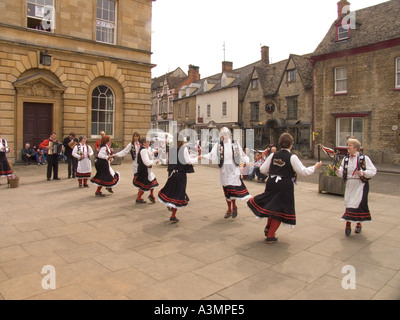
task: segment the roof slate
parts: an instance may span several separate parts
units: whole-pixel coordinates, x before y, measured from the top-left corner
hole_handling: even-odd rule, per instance
[[[400,0],[392,0],[373,6],[359,10],[354,12],[356,21],[355,28],[350,30],[350,38],[346,40],[336,41],[336,27],[340,20],[341,19],[336,19],[332,25],[324,38],[313,53],[313,56],[317,56],[365,46],[393,39],[400,38]]]

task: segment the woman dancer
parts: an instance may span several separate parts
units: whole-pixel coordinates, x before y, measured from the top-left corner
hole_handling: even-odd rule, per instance
[[[91,158],[93,155],[93,151],[90,146],[86,144],[87,139],[86,136],[79,136],[79,142],[74,148],[72,152],[72,156],[78,160],[76,176],[78,178],[79,188],[85,187],[87,188],[89,187],[87,183],[88,180],[91,176]]]
[[[179,135],[177,143],[177,146],[169,149],[168,166],[168,179],[164,187],[159,191],[158,196],[159,202],[167,206],[172,213],[169,219],[171,223],[176,223],[180,221],[176,216],[177,210],[187,206],[189,201],[189,198],[186,193],[187,179],[187,173],[194,173],[193,164],[197,163],[201,156],[195,158],[190,156],[188,149],[184,144],[183,136]]]
[[[244,153],[239,144],[235,141],[232,142],[231,137],[231,133],[229,129],[224,126],[220,131],[220,142],[215,144],[211,152],[201,156],[207,160],[218,159],[220,169],[219,182],[223,189],[228,208],[225,214],[224,218],[230,218],[228,217],[237,218],[238,210],[236,204],[236,199],[245,200],[251,197],[240,176],[240,163],[243,162],[247,164],[249,163],[249,158]]]
[[[340,168],[336,170],[337,175],[344,178],[346,184],[345,195],[345,212],[341,219],[346,221],[345,232],[346,236],[351,235],[351,222],[356,222],[355,233],[360,233],[362,229],[362,223],[366,221],[371,221],[371,216],[368,205],[369,183],[369,179],[376,175],[377,170],[368,156],[360,154],[361,143],[356,139],[348,139],[348,155],[343,160]]]
[[[12,174],[12,170],[7,159],[6,154],[10,152],[10,150],[8,147],[7,141],[6,140],[2,138],[2,134],[0,132],[0,177],[7,176],[11,176]]]
[[[317,168],[321,166],[323,162],[318,162],[314,165],[306,168],[301,162],[297,156],[291,153],[294,141],[292,135],[285,133],[279,137],[279,144],[282,149],[270,155],[263,164],[260,169],[261,173],[269,176],[264,193],[251,198],[247,203],[248,207],[252,210],[255,215],[259,217],[268,217],[268,222],[263,233],[267,236],[266,242],[270,244],[274,243],[279,239],[274,236],[276,231],[282,222],[293,227],[296,223],[294,196],[294,184],[296,177],[296,173],[304,176],[313,174]]]
[[[141,146],[137,157],[137,161],[138,165],[137,172],[133,179],[133,185],[139,188],[139,192],[136,201],[137,204],[143,204],[147,202],[141,198],[144,192],[150,191],[149,199],[151,203],[155,203],[154,188],[159,185],[155,176],[152,170],[152,166],[160,161],[158,160],[153,160],[153,157],[149,149],[150,143],[145,137],[140,139]]]
[[[101,197],[105,196],[101,191],[102,187],[106,187],[107,192],[113,193],[112,187],[116,186],[119,182],[120,176],[118,172],[114,172],[110,165],[113,158],[110,148],[111,139],[109,135],[104,135],[101,142],[99,152],[95,161],[96,174],[90,181],[94,184],[98,186],[95,195]]]
[[[138,132],[134,132],[132,137],[132,141],[122,150],[114,155],[114,157],[123,157],[130,153],[133,163],[133,175],[134,177],[137,173],[138,164],[137,161],[140,148],[140,144],[139,139],[140,141],[140,135]]]

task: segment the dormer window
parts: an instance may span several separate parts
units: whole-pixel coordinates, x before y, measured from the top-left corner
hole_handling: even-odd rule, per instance
[[[337,31],[336,37],[337,41],[340,41],[345,40],[350,38],[350,20],[346,19],[342,19],[340,23],[337,26],[337,28],[336,33]]]
[[[292,70],[287,70],[287,82],[295,82],[296,80],[296,69],[290,69]]]
[[[206,92],[208,91],[208,84],[207,80],[205,80],[203,86],[203,91]]]
[[[221,87],[225,87],[227,84],[227,79],[225,74],[223,74],[221,80]]]

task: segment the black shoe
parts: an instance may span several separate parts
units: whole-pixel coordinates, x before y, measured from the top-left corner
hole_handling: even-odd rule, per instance
[[[231,215],[231,211],[228,210],[225,214],[224,218],[226,219],[230,217]]]
[[[355,233],[361,233],[362,229],[362,225],[361,224],[357,224],[355,228]]]
[[[145,200],[141,199],[136,199],[136,203],[139,204],[144,204],[147,202]]]
[[[175,217],[170,217],[169,221],[172,223],[178,223],[179,221],[180,220]]]
[[[264,230],[265,237],[267,237],[268,239],[269,227],[268,225],[267,225]]]
[[[151,203],[155,203],[155,199],[154,196],[150,195],[149,194],[148,199],[149,199]]]
[[[232,213],[232,218],[235,219],[236,218],[238,213],[237,208],[238,207],[234,207]]]
[[[266,241],[267,244],[273,244],[277,242],[278,240],[278,238],[274,237],[267,237],[265,241]]]
[[[47,178],[47,181],[51,181],[51,179],[49,178]]]
[[[84,184],[83,187],[85,188],[89,188],[89,185],[88,184]]]
[[[349,225],[348,227],[346,226],[345,230],[345,234],[346,236],[350,236],[351,232],[351,228]]]
[[[106,190],[110,193],[114,193],[112,189],[113,188],[106,188]]]
[[[100,197],[104,197],[105,195],[101,192],[96,192],[95,195]]]
[[[81,185],[79,185],[79,188],[83,188],[83,186]]]

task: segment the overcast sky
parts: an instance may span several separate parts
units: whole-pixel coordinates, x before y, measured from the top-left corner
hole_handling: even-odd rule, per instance
[[[270,46],[270,62],[274,63],[286,59],[292,53],[301,55],[313,52],[326,34],[330,26],[337,17],[337,0],[200,0],[158,0],[153,3],[152,36],[152,63],[157,65],[152,71],[152,77],[158,77],[179,67],[187,74],[188,65],[192,64],[200,67],[201,79],[221,72],[221,64],[224,60],[233,62],[233,68],[237,69],[261,59],[261,46]],[[348,0],[352,11],[382,3],[388,0]],[[225,42],[225,54],[223,48]]]

